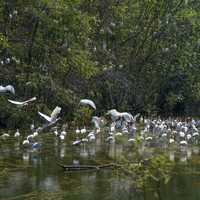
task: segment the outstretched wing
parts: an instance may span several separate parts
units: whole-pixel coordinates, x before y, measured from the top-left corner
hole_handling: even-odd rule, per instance
[[[4,88],[1,84],[0,87],[0,92],[6,92],[5,86]]]
[[[120,116],[121,118],[121,113],[119,112],[115,109],[112,109],[108,111],[107,114],[108,115],[110,115],[112,120],[112,121],[116,121]]]
[[[31,102],[36,100],[38,98],[34,97],[30,99],[29,99],[23,102],[26,103]]]
[[[137,113],[133,118],[134,123],[135,122],[138,116],[139,118],[140,114],[141,113]]]
[[[9,102],[14,104],[17,105],[24,105],[28,103],[28,102],[32,102],[32,101],[36,100],[36,97],[34,97],[30,99],[22,102],[12,100],[8,99]]]
[[[8,85],[5,87],[7,91],[12,92],[10,93],[15,94],[15,90],[13,86],[12,85]]]
[[[121,112],[121,116],[126,120],[124,121],[131,122],[133,121],[133,117],[130,113],[124,112],[122,114]]]
[[[92,107],[92,108],[96,110],[96,107],[95,103],[91,100],[87,99],[83,99],[80,101],[80,105],[88,105]]]
[[[51,119],[52,121],[55,120],[61,111],[61,107],[57,106],[56,107],[51,114]]]
[[[38,114],[48,121],[49,122],[51,122],[51,117],[48,116],[38,111]]]
[[[25,102],[20,102],[8,99],[9,102],[16,105],[23,105],[24,103]]]

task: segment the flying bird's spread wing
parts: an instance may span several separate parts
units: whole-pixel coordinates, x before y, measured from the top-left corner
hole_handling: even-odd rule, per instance
[[[0,92],[5,92],[5,87],[1,86],[0,87]]]
[[[1,85],[0,88],[0,92],[7,92],[8,91],[12,93],[13,94],[15,94],[15,90],[13,86],[12,85],[8,85],[4,87],[4,86]]]
[[[61,111],[61,107],[57,106],[56,107],[51,114],[51,120],[54,121],[57,117]]]
[[[131,122],[132,122],[134,118],[133,117],[130,113],[126,112],[122,112],[124,113],[121,113],[121,116],[126,120],[124,121]]]
[[[48,116],[40,112],[37,113],[49,122],[51,122],[51,118]]]
[[[22,105],[22,106],[27,104],[28,103],[33,101],[36,100],[36,97],[34,97],[30,99],[22,102],[12,100],[8,99],[9,102],[14,104],[17,105]]]
[[[138,116],[139,118],[140,114],[141,113],[137,113],[133,118],[134,123],[135,122]]]
[[[108,111],[107,114],[108,115],[110,115],[112,120],[113,121],[117,120],[120,116],[121,118],[121,113],[119,112],[115,109],[112,109]]]
[[[15,94],[15,90],[13,86],[12,85],[8,85],[5,87],[7,91],[12,92],[10,93]]]
[[[8,99],[9,102],[16,105],[23,105],[24,103],[25,102],[20,102]]]
[[[101,120],[99,117],[95,116],[92,117],[92,122],[93,122],[96,128],[100,128],[100,124]]]
[[[22,103],[26,103],[34,101],[38,98],[34,97],[32,98],[27,100]]]
[[[83,99],[80,101],[80,105],[88,105],[92,107],[92,108],[96,110],[96,107],[95,103],[91,100],[87,99]]]

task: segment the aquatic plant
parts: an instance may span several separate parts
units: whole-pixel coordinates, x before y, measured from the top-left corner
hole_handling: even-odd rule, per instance
[[[169,160],[168,157],[162,154],[161,154],[154,156],[149,159],[143,160],[136,164],[129,164],[127,168],[128,172],[132,174],[134,178],[134,182],[133,185],[138,189],[142,191],[145,197],[147,191],[153,191],[154,194],[157,199],[161,199],[161,192],[160,194],[161,185],[166,184],[169,182],[173,175],[174,163]]]
[[[93,110],[88,107],[81,107],[76,111],[75,116],[75,124],[79,126],[89,125],[90,122],[92,118]]]

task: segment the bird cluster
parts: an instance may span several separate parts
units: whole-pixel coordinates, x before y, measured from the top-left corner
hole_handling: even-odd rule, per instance
[[[34,124],[31,125],[31,134],[30,134],[23,139],[22,145],[26,147],[38,148],[42,144],[39,144],[36,140],[40,132],[44,129],[55,124],[61,118],[57,116],[59,115],[61,111],[61,107],[57,106],[56,106],[54,110],[52,112],[50,116],[47,115],[39,111],[38,112],[38,113],[42,118],[46,120],[46,123],[41,127],[35,128]],[[38,98],[35,97],[33,97],[29,99],[24,101],[17,101],[8,99],[8,103],[9,102],[16,105],[21,107],[25,106],[34,101]],[[13,86],[12,85],[8,85],[6,86],[0,86],[0,93],[4,93],[9,92],[15,95],[15,90]],[[62,130],[59,134],[56,127],[55,126],[53,130],[55,135],[59,137],[62,140],[64,140],[66,135],[66,127],[64,124]],[[94,109],[96,109],[96,106],[93,101],[92,101],[88,99],[82,99],[79,104],[82,105],[87,105]],[[0,138],[5,139],[11,136],[7,133],[5,133],[1,135]],[[21,134],[20,133],[18,128],[16,132],[14,135],[15,138],[19,138]],[[86,133],[86,129],[84,129],[86,128],[82,129],[81,128],[80,133]],[[89,139],[92,140],[92,138],[91,133]],[[76,133],[80,132],[77,130],[76,129]],[[95,118],[94,116],[94,121],[96,124]],[[81,140],[84,141],[84,140],[85,139]]]
[[[192,144],[198,144],[199,142],[199,135],[200,121],[188,118],[187,120],[183,120],[171,119],[163,120],[159,119],[155,120],[144,120],[144,129],[141,133],[140,138],[143,140],[153,140],[157,142],[161,142],[169,144],[176,144],[182,146],[186,146]]]
[[[141,117],[139,113],[134,116],[128,112],[120,112],[115,109],[111,109],[102,117],[93,116],[91,120],[93,125],[92,130],[88,130],[85,126],[79,130],[78,126],[75,131],[74,129],[75,139],[71,144],[75,146],[91,142],[95,143],[96,139],[100,132],[106,134],[105,141],[109,143],[114,143],[116,139],[122,136],[126,137],[128,143],[134,143],[139,140],[146,146],[164,146],[164,147],[175,144],[178,146],[186,146],[194,144],[198,144],[200,139],[199,135],[200,121],[192,119],[182,120],[174,119],[170,118],[165,120],[157,119],[145,119]],[[32,133],[30,134],[23,140],[22,145],[28,147],[37,148],[41,146],[36,139],[41,132],[48,126],[55,125],[60,118],[59,115],[61,111],[61,107],[57,106],[52,112],[50,116],[47,115],[38,111],[38,114],[47,122],[41,127],[35,129],[34,124],[31,125],[31,129]],[[56,126],[52,128],[54,135],[62,141],[64,141],[67,135],[67,131],[66,130],[67,126],[63,125],[60,131]],[[96,110],[96,105],[92,100],[88,99],[81,99],[79,105],[88,106],[92,109]],[[17,105],[24,106],[36,100],[36,97],[20,102],[8,99],[9,102]],[[15,95],[14,87],[10,85],[4,87],[0,85],[0,92],[10,92]],[[18,129],[13,137],[19,138],[20,134]],[[10,136],[8,134],[4,134],[0,137],[4,139]],[[140,116],[140,123],[137,123],[137,120]]]

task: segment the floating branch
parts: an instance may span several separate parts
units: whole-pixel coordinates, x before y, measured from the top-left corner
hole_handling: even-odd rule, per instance
[[[98,170],[102,169],[109,168],[121,167],[122,166],[114,163],[99,165],[65,165],[60,163],[56,163],[65,170],[68,171],[75,171],[90,170]]]

